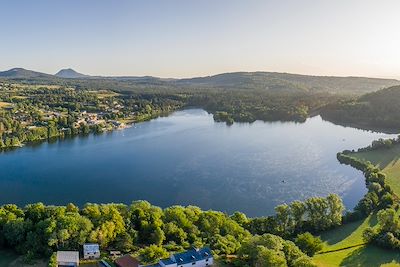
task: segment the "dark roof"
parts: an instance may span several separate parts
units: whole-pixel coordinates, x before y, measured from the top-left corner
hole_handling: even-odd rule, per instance
[[[194,249],[194,248],[185,252],[174,254],[174,258],[176,262],[178,265],[183,264],[185,264],[206,259],[212,257],[212,255],[211,250],[207,247],[205,247],[201,249]]]
[[[162,267],[159,263],[155,263],[157,264],[147,265],[144,267]]]
[[[198,252],[200,256],[202,259],[206,259],[212,257],[212,252],[210,248],[209,247],[206,247],[199,249]]]
[[[138,260],[129,255],[125,255],[115,260],[115,264],[120,267],[139,267],[140,263]]]

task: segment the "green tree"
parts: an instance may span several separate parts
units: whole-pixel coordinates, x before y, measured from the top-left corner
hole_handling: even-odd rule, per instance
[[[302,234],[300,234],[296,237],[295,242],[296,245],[305,253],[309,256],[314,256],[315,253],[321,250],[323,246],[322,244],[323,244],[322,240],[318,237],[314,237],[313,235],[308,232]]]

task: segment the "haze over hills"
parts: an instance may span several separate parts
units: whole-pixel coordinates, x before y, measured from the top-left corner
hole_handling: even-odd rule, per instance
[[[122,88],[125,90],[132,90],[136,87],[149,87],[154,86],[168,88],[182,88],[203,89],[205,88],[251,90],[264,90],[274,92],[320,92],[343,93],[354,93],[359,94],[371,92],[384,88],[400,84],[400,80],[362,77],[345,77],[304,75],[272,72],[243,72],[225,73],[211,76],[180,79],[168,79],[149,76],[92,76],[83,74],[71,69],[63,69],[54,75],[19,68],[15,68],[7,71],[0,72],[0,78],[24,80],[43,82],[56,83],[63,79],[69,80],[69,83],[76,81],[75,83],[84,83],[86,87],[91,86],[95,88],[103,86],[109,89],[116,89],[112,86]]]

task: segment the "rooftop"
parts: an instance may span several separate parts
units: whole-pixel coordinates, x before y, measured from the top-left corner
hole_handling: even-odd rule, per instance
[[[138,267],[140,266],[140,262],[139,261],[128,254],[129,255],[125,255],[115,260],[115,262],[118,266],[123,267]]]
[[[207,247],[205,247],[201,249],[196,249],[194,248],[189,250],[185,252],[174,254],[173,256],[177,264],[186,264],[191,262],[203,260],[212,257],[212,255],[211,250]]]
[[[84,253],[90,253],[99,252],[99,244],[89,243],[85,244],[83,246]]]
[[[57,251],[57,262],[68,262],[79,263],[79,252],[77,251]]]

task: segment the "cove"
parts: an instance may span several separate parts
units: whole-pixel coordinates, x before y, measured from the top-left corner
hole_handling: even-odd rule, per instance
[[[331,193],[338,193],[343,199],[347,209],[351,209],[366,192],[363,174],[349,166],[340,165],[335,154],[345,149],[356,149],[367,145],[377,138],[392,138],[396,135],[377,133],[339,126],[323,120],[318,116],[308,119],[305,123],[283,122],[272,122],[236,123],[231,126],[214,122],[212,115],[200,109],[187,109],[121,130],[103,134],[56,141],[0,153],[0,204],[13,203],[20,205],[41,201],[47,204],[62,205],[71,202],[82,205],[88,202],[103,203],[115,202],[128,204],[135,200],[145,200],[162,207],[174,205],[195,205],[205,209],[212,209],[228,212],[241,211],[250,216],[272,215],[275,205],[313,196],[325,196]]]

